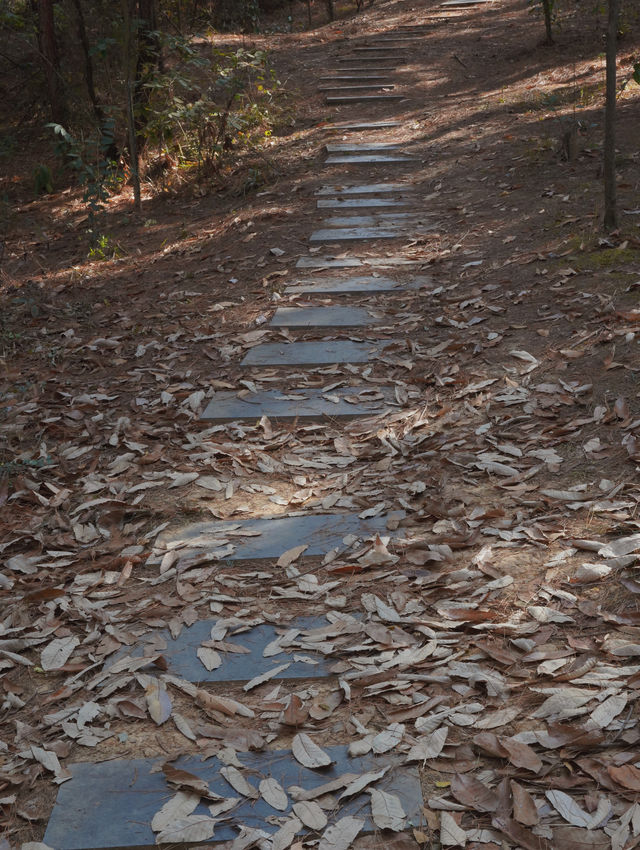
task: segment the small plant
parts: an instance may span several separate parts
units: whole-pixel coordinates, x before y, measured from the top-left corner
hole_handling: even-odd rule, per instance
[[[103,233],[101,234],[96,234],[88,254],[89,259],[102,261],[115,259],[122,256],[122,251],[117,243],[112,243],[110,237]]]
[[[36,195],[47,194],[53,194],[53,178],[50,168],[40,163],[34,171],[34,189]]]
[[[63,157],[76,175],[81,185],[85,187],[83,198],[88,207],[88,225],[87,232],[89,236],[91,249],[95,247],[100,238],[100,230],[110,192],[117,184],[117,164],[109,158],[109,152],[114,147],[114,120],[110,118],[105,120],[102,128],[84,141],[75,138],[60,124],[52,123],[47,125],[58,138],[57,153]]]

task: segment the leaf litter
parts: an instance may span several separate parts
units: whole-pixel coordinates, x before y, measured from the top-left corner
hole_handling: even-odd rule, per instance
[[[267,421],[205,427],[195,417],[217,385],[167,365],[184,357],[183,341],[169,333],[119,373],[108,393],[97,385],[53,398],[16,400],[2,433],[13,441],[38,413],[50,436],[26,452],[3,517],[0,655],[4,717],[1,728],[3,807],[26,824],[32,787],[56,786],[70,778],[64,765],[93,756],[110,758],[142,751],[164,752],[154,736],[160,734],[173,755],[202,750],[228,760],[223,774],[237,793],[255,800],[259,794],[279,813],[291,804],[295,817],[280,824],[282,847],[293,844],[299,823],[318,834],[321,850],[351,846],[364,822],[349,816],[329,825],[322,798],[365,791],[378,828],[403,829],[403,801],[376,787],[382,770],[329,782],[326,789],[277,789],[269,777],[244,777],[234,753],[286,742],[303,765],[318,771],[332,763],[326,749],[337,738],[420,767],[426,803],[422,828],[438,833],[442,846],[628,847],[640,837],[638,742],[640,539],[637,510],[640,493],[633,477],[639,425],[631,396],[603,402],[592,386],[584,329],[570,324],[579,304],[595,332],[622,338],[638,329],[638,315],[593,306],[589,293],[567,288],[553,296],[563,329],[550,351],[530,337],[501,347],[501,339],[523,329],[504,305],[504,289],[473,277],[430,294],[444,318],[427,327],[420,302],[408,294],[404,306],[412,341],[366,368],[308,370],[296,377],[330,396],[336,385],[357,381],[374,391],[383,381],[395,386],[397,406],[391,414],[346,424],[304,425],[295,430]],[[281,645],[276,664],[243,688],[203,688],[172,676],[152,635],[165,627],[176,635],[199,619],[215,619],[218,644],[267,620],[287,631],[310,608],[327,622],[324,635],[299,632]],[[309,515],[321,510],[387,517],[385,532],[345,542],[319,562],[308,557],[304,541],[267,563],[228,565],[246,538],[238,521],[267,512]],[[174,796],[153,819],[160,841],[209,841],[217,817],[238,798],[215,799],[199,779],[164,770]],[[339,702],[319,682],[273,684],[295,654],[329,658],[347,696]],[[161,535],[175,524],[164,490],[187,512],[230,522],[225,533],[167,544]],[[89,355],[128,357],[124,335],[83,337],[63,336],[61,356],[72,363]],[[217,333],[216,363],[263,338]],[[149,655],[102,668],[111,656],[150,638]],[[229,647],[211,645],[197,652],[205,670],[223,665]],[[257,369],[250,379],[256,390],[274,386],[274,371]],[[219,814],[194,816],[192,805],[203,799]],[[231,368],[223,381],[240,393],[247,389]],[[521,250],[504,261],[504,270],[529,261]],[[247,847],[261,837],[247,831],[238,843]]]

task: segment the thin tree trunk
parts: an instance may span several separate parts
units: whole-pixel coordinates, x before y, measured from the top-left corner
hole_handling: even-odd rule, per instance
[[[543,11],[545,24],[546,36],[546,42],[549,46],[554,43],[552,28],[552,22],[553,0],[542,0]]]
[[[333,21],[335,18],[335,13],[333,0],[326,0],[327,11],[329,16],[330,21]]]
[[[78,35],[82,48],[84,60],[84,64],[85,80],[89,97],[91,102],[94,114],[100,126],[104,124],[104,112],[98,102],[94,82],[93,65],[82,6],[82,0],[72,0],[76,10],[78,31]]]
[[[153,78],[160,61],[160,46],[157,34],[156,0],[138,0],[138,15],[139,21],[137,43],[137,57],[133,92],[137,147],[140,152],[144,149],[146,142],[145,132],[147,121],[147,109],[149,102],[149,92],[145,84]]]
[[[127,124],[131,170],[131,177],[134,195],[134,204],[137,211],[141,211],[141,196],[139,166],[139,158],[137,145],[133,98],[133,69],[136,62],[136,57],[132,55],[132,0],[121,0],[124,24],[123,55],[123,62],[125,74],[125,89]]]
[[[615,230],[618,224],[617,213],[617,195],[615,157],[616,70],[617,52],[617,38],[619,11],[619,0],[608,0],[608,25],[606,49],[606,95],[605,118],[605,133],[603,155],[604,196],[604,227],[609,231]]]
[[[306,0],[307,4],[308,20],[308,25],[310,29],[312,26],[312,15],[311,0]]]
[[[49,102],[53,121],[62,125],[67,121],[67,112],[60,73],[59,56],[55,32],[53,0],[38,0],[38,36],[39,48],[43,61]]]

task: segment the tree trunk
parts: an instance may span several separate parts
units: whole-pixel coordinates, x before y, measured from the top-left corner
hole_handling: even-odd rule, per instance
[[[153,79],[160,62],[160,45],[157,33],[157,20],[155,0],[138,0],[137,58],[133,91],[136,138],[138,151],[142,151],[146,143],[145,131],[147,123],[147,108],[149,103],[150,93],[145,84]]]
[[[133,69],[137,59],[132,53],[133,38],[132,27],[132,4],[136,0],[121,0],[124,25],[123,54],[127,124],[129,147],[129,154],[131,169],[131,178],[134,194],[134,205],[137,211],[141,211],[141,193],[139,167],[139,158],[137,146],[133,99]]]
[[[546,43],[550,45],[554,44],[552,28],[552,20],[553,4],[554,0],[542,0],[543,11],[545,24],[546,36]]]
[[[334,21],[335,19],[335,13],[333,0],[326,0],[327,11],[330,21]]]
[[[89,97],[91,102],[94,114],[100,126],[104,123],[104,113],[98,101],[95,89],[94,80],[93,65],[82,6],[82,0],[72,0],[77,14],[78,37],[83,51],[85,80]]]
[[[50,108],[53,121],[64,126],[67,120],[67,112],[60,73],[59,57],[55,32],[53,0],[38,0],[38,38],[39,48],[43,63]]]
[[[618,224],[617,215],[617,195],[615,157],[615,134],[616,88],[617,37],[619,13],[619,0],[608,0],[608,25],[606,49],[606,94],[605,117],[605,132],[603,154],[604,197],[604,227],[609,231],[615,230]]]

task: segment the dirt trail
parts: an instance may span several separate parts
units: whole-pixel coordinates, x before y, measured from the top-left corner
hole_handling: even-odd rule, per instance
[[[125,253],[121,261],[78,263],[75,231],[83,213],[60,197],[21,206],[9,242],[0,427],[3,438],[0,669],[5,713],[0,725],[0,804],[9,847],[43,839],[59,785],[60,797],[45,839],[56,849],[153,845],[151,818],[177,789],[190,792],[157,830],[166,844],[232,840],[241,826],[279,832],[274,847],[292,846],[298,816],[325,847],[376,846],[413,847],[632,848],[640,835],[637,697],[640,673],[637,404],[637,154],[630,143],[639,90],[629,85],[620,102],[620,194],[625,226],[607,241],[598,236],[601,56],[585,23],[563,9],[563,48],[536,47],[542,27],[514,2],[498,2],[452,10],[379,0],[362,15],[304,34],[266,37],[296,117],[265,153],[266,186],[251,196],[145,199],[144,223],[125,221],[127,198],[112,202],[111,231]],[[320,778],[344,778],[312,813],[291,807]],[[577,158],[566,163],[555,146],[566,120],[580,121]],[[338,799],[347,778],[391,765],[348,805]],[[381,89],[339,91],[359,81],[336,78],[379,74]],[[64,818],[95,796],[102,827],[85,811],[70,828]],[[179,756],[192,776],[156,772]],[[338,105],[325,99],[364,94],[385,99]],[[304,736],[331,754],[330,768]]]

